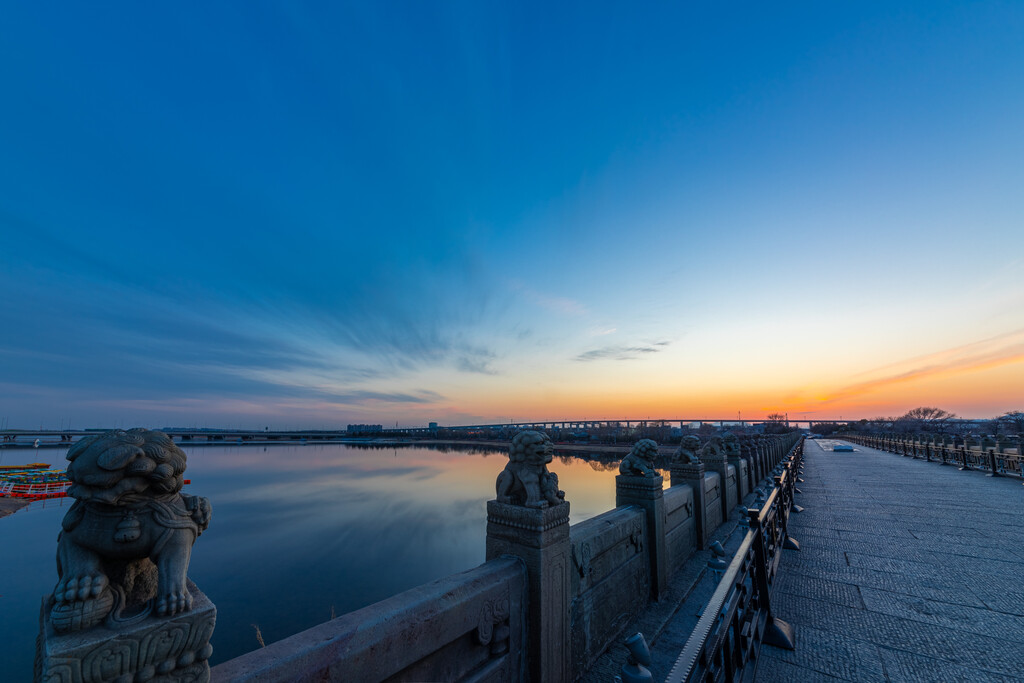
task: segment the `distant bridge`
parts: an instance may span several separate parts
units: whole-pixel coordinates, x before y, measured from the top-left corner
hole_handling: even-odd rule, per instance
[[[544,430],[599,429],[638,429],[664,427],[678,427],[684,429],[691,425],[707,424],[719,427],[749,427],[767,424],[782,424],[788,426],[811,428],[813,424],[849,424],[856,420],[829,419],[757,420],[746,420],[735,418],[665,418],[667,419],[571,420],[553,420],[449,426],[383,429],[382,433],[431,433],[438,430],[461,431],[488,430],[496,431],[505,430],[516,431],[526,429]]]
[[[344,429],[332,430],[245,430],[186,428],[166,428],[160,429],[180,442],[191,443],[217,442],[227,444],[253,442],[330,442],[360,436],[433,436],[441,432],[471,435],[475,432],[497,432],[512,433],[523,430],[557,431],[640,430],[669,427],[685,429],[689,426],[706,424],[721,428],[748,428],[766,424],[782,424],[811,430],[815,424],[846,424],[854,421],[826,419],[808,420],[804,419],[783,421],[697,418],[672,418],[668,419],[571,420],[555,420],[462,425],[449,425],[384,428],[380,430],[350,433]],[[83,437],[101,433],[107,429],[65,430],[40,430],[0,430],[0,447],[31,446],[38,440],[41,447],[51,447],[70,444]]]

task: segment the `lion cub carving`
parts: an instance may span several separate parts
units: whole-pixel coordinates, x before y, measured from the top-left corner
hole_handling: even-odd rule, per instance
[[[185,583],[193,542],[209,525],[211,510],[208,499],[181,494],[187,456],[165,433],[141,429],[111,431],[82,439],[69,449],[67,475],[72,484],[68,492],[76,500],[64,518],[58,541],[57,567],[59,578],[52,597],[51,622],[58,633],[88,629],[109,617],[117,619],[125,607],[157,612],[161,617],[189,610],[193,601]]]
[[[542,432],[532,431],[524,431],[517,434],[512,440],[509,453],[509,462],[496,480],[496,498],[499,502],[535,508],[543,508],[560,504],[564,499],[564,492],[558,489],[558,476],[548,471],[546,466],[553,459],[553,446],[548,436]]]
[[[658,446],[656,442],[650,439],[641,439],[635,443],[630,452],[620,463],[619,470],[621,475],[652,477],[658,475],[653,464],[658,453]]]

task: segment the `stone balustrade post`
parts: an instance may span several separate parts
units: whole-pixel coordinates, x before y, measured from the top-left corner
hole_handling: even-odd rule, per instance
[[[510,450],[510,462],[497,481],[498,499],[487,502],[486,560],[508,555],[521,558],[526,563],[528,578],[528,632],[526,640],[529,680],[535,683],[547,682],[566,683],[572,682],[570,613],[571,571],[571,547],[569,525],[569,502],[557,498],[565,494],[557,491],[557,477],[545,469],[554,449],[546,434],[526,430],[514,436]]]
[[[527,659],[531,682],[557,681],[561,683],[573,680],[570,666],[571,636],[569,623],[571,551],[569,532],[569,503],[538,509],[503,503],[491,499],[487,505],[486,560],[508,555],[523,558],[529,577]]]
[[[722,512],[722,519],[723,523],[729,519],[729,511],[727,487],[728,487],[728,460],[726,454],[723,452],[712,453],[702,452],[700,458],[708,470],[719,473],[721,490],[720,497]]]
[[[59,579],[54,591],[43,600],[34,671],[35,681],[209,681],[209,659],[213,650],[210,641],[216,622],[217,608],[187,577],[193,542],[210,524],[212,512],[209,500],[181,492],[187,456],[166,433],[142,429],[110,431],[85,437],[69,448],[67,473],[76,501],[67,511],[57,545]],[[141,479],[139,473],[148,473],[142,489],[123,485]]]
[[[651,586],[651,597],[657,601],[666,590],[668,582],[668,562],[665,538],[667,521],[664,501],[662,476],[633,476],[620,474],[616,476],[616,507],[632,505],[644,510],[648,535],[646,542],[650,566]]]
[[[688,485],[693,489],[695,525],[698,545],[701,549],[706,549],[709,544],[710,530],[706,528],[705,497],[704,477],[705,473],[705,465],[700,462],[691,464],[687,463],[673,463],[670,470],[670,476],[671,486]]]

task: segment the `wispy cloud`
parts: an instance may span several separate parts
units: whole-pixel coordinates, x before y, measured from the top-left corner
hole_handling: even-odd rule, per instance
[[[492,375],[498,375],[498,371],[491,366],[491,362],[496,358],[496,354],[491,350],[485,347],[479,346],[473,346],[468,344],[463,346],[455,352],[455,365],[456,369],[462,372]]]
[[[421,404],[432,403],[443,399],[444,397],[435,392],[427,390],[419,390],[413,393],[393,392],[382,392],[363,390],[355,390],[347,392],[322,392],[338,403],[348,405],[358,405],[376,402],[387,403],[414,403]]]
[[[469,356],[461,356],[456,361],[456,368],[462,372],[483,374],[490,375],[495,375],[499,373],[489,365],[489,361],[478,358],[474,358]]]
[[[584,352],[575,357],[574,361],[587,362],[601,360],[632,360],[641,358],[664,350],[671,343],[667,341],[660,341],[649,344],[632,346],[608,346]]]
[[[536,291],[518,282],[514,282],[511,289],[521,292],[527,300],[540,307],[555,313],[572,316],[582,316],[587,314],[588,310],[584,304],[572,298],[556,296]]]
[[[842,387],[822,400],[826,403],[838,401],[893,386],[931,377],[987,369],[1024,361],[1024,329],[1018,329],[968,344],[884,366],[862,375],[867,376],[889,371],[881,376]]]

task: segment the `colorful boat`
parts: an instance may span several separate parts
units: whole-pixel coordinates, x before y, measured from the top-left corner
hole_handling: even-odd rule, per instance
[[[70,483],[65,470],[47,470],[48,464],[36,463],[30,465],[14,466],[7,466],[0,470],[0,497],[28,498],[33,500],[66,497]],[[192,483],[190,479],[184,479],[183,483],[187,485]]]
[[[24,465],[0,466],[0,497],[12,497],[34,499],[41,499],[66,497],[70,483],[65,470],[47,470],[51,466],[47,463],[32,463]],[[191,479],[186,479],[182,482],[187,485],[191,483]]]
[[[16,468],[6,468],[0,472],[0,497],[10,497],[34,499],[55,498],[65,497],[70,484],[65,470],[51,470],[41,469],[49,466],[37,464]]]
[[[31,470],[39,470],[51,467],[49,463],[29,463],[31,464],[19,465],[0,465],[0,475],[8,473],[14,473]]]

